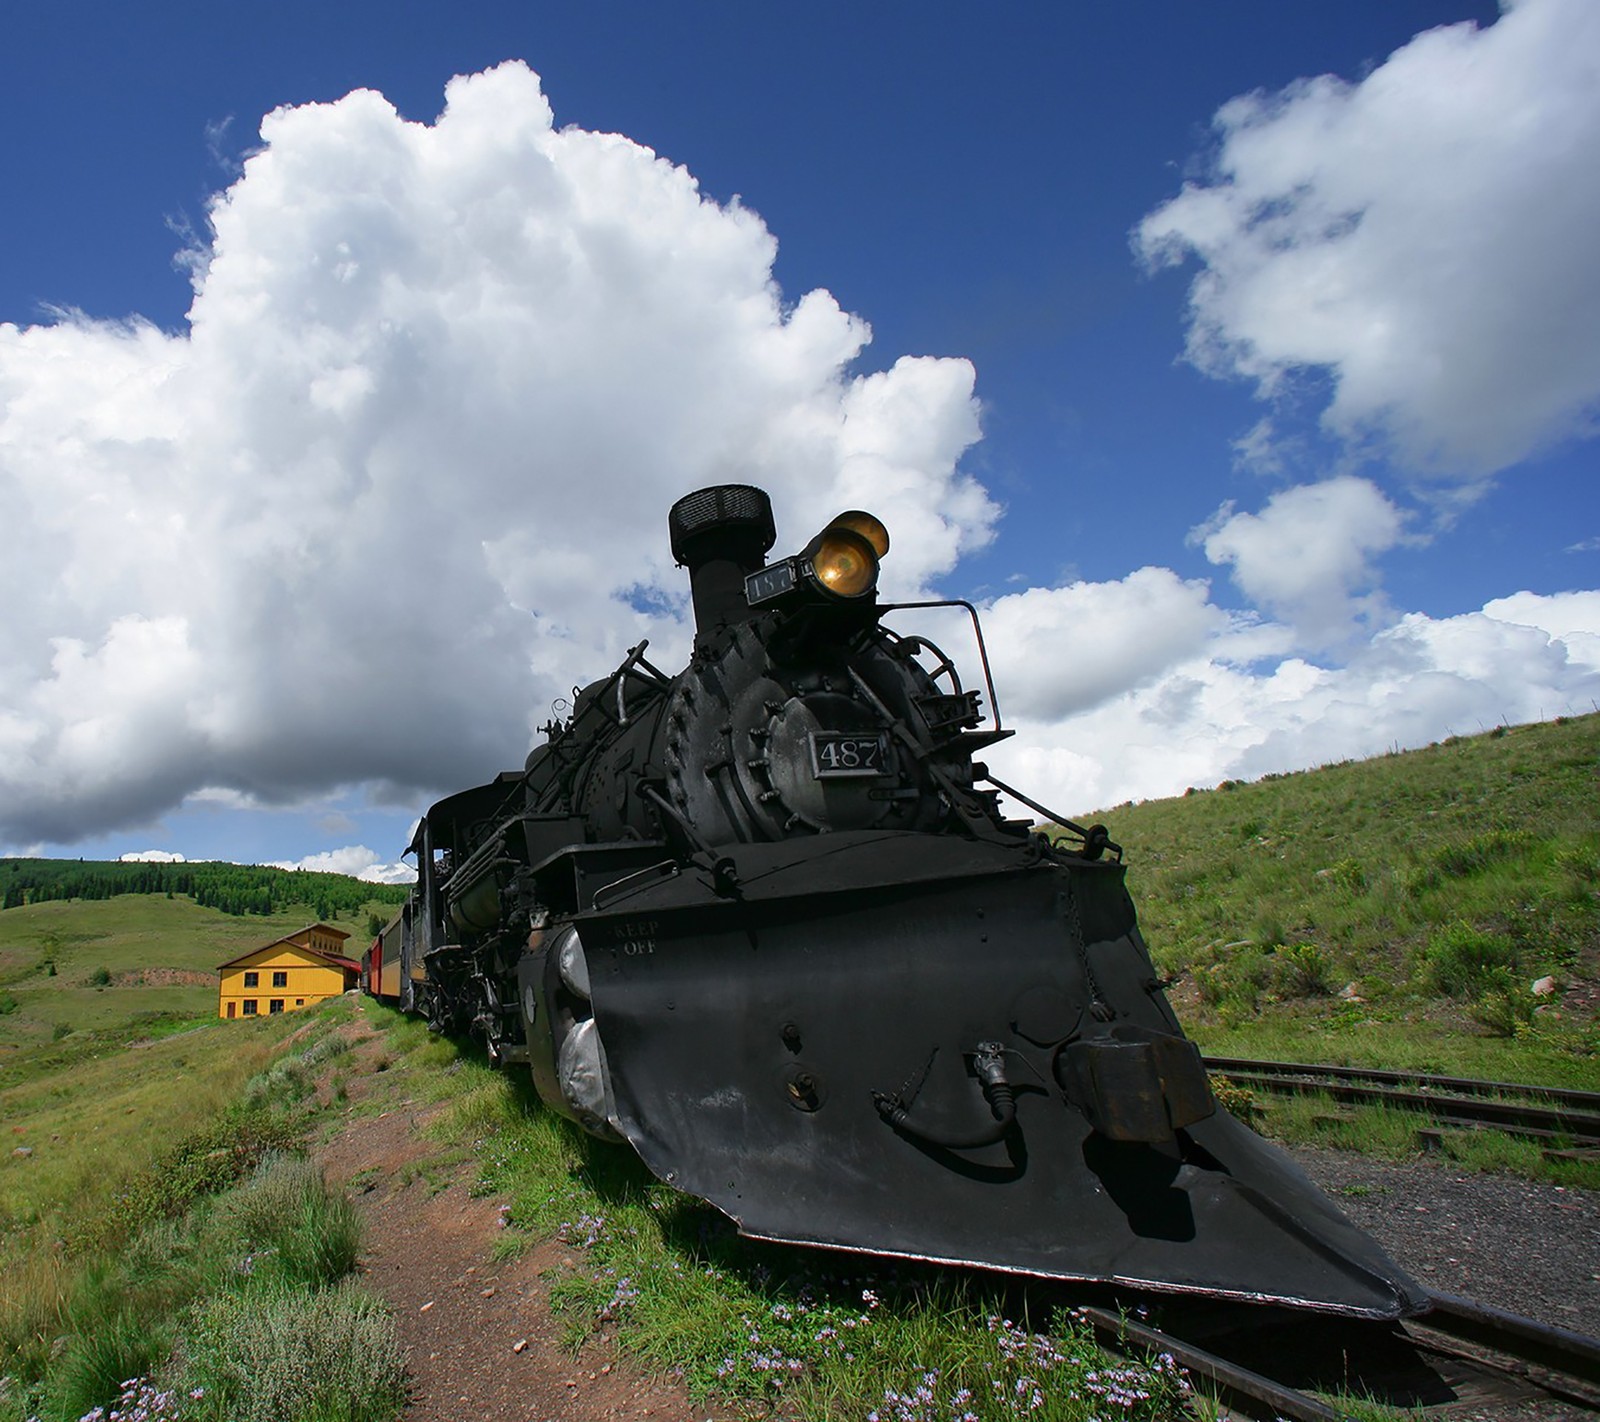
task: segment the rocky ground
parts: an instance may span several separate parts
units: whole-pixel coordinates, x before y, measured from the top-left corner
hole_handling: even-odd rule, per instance
[[[1379,1161],[1343,1152],[1303,1148],[1293,1152],[1300,1164],[1356,1223],[1379,1240],[1397,1262],[1434,1291],[1465,1296],[1578,1332],[1600,1337],[1600,1193],[1495,1175],[1468,1174],[1426,1157],[1401,1163]]]
[[[366,1218],[368,1247],[362,1265],[368,1285],[392,1304],[415,1384],[405,1422],[608,1422],[618,1418],[702,1422],[726,1416],[715,1407],[694,1407],[682,1382],[645,1375],[618,1354],[604,1334],[590,1335],[576,1354],[566,1348],[549,1303],[549,1281],[572,1263],[554,1242],[509,1263],[491,1262],[501,1218],[497,1200],[468,1195],[465,1172],[443,1188],[420,1166],[436,1148],[418,1134],[435,1107],[399,1099],[378,1116],[356,1110],[321,1149],[329,1181],[351,1185]],[[1295,1154],[1308,1173],[1404,1267],[1432,1289],[1468,1296],[1577,1331],[1600,1335],[1600,1194],[1501,1177],[1463,1174],[1427,1159],[1395,1164],[1327,1150],[1300,1150]],[[372,1085],[358,1072],[363,1055],[377,1046],[358,1017],[355,1080],[350,1089],[357,1102]]]

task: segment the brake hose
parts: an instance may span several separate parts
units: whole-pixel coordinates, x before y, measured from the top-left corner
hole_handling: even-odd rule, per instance
[[[985,1100],[995,1118],[992,1125],[973,1135],[933,1130],[909,1121],[911,1103],[898,1094],[872,1092],[874,1103],[882,1119],[896,1131],[935,1146],[953,1150],[971,1149],[993,1144],[1003,1139],[1016,1120],[1014,1092],[1005,1072],[1003,1045],[997,1042],[980,1042],[973,1056],[973,1066]]]

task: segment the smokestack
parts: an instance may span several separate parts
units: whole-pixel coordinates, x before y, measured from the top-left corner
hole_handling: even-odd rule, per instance
[[[675,561],[689,570],[696,625],[697,649],[719,628],[751,618],[744,590],[744,577],[764,565],[766,552],[772,547],[776,536],[770,500],[764,491],[750,485],[725,485],[694,491],[675,502],[668,517],[671,548]]]

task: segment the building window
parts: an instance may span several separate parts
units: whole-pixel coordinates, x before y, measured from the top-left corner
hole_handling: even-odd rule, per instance
[[[303,1006],[305,1002],[305,998],[296,998],[296,1006]]]
[[[287,970],[279,970],[272,973],[272,987],[287,987]]]
[[[258,986],[259,976],[258,972],[254,971],[246,971],[244,974],[244,986],[247,988],[253,988]]]
[[[243,1002],[243,1015],[257,1015],[257,1009],[258,1005],[256,999],[245,999]]]
[[[269,1014],[275,1014],[283,1012],[284,1008],[284,999],[271,999],[269,1002]]]

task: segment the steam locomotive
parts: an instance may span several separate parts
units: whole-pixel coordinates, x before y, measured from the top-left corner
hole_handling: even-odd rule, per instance
[[[696,629],[689,666],[667,676],[636,646],[613,674],[584,688],[520,769],[435,803],[416,828],[417,888],[369,952],[368,985],[442,1031],[480,1035],[496,1063],[529,1067],[541,1099],[591,1133],[630,1146],[657,1177],[721,1209],[750,1237],[1043,1276],[1282,1303],[1338,1314],[1390,1319],[1426,1308],[1426,1295],[1285,1157],[1218,1106],[1198,1052],[1179,1027],[1137,928],[1120,853],[1102,826],[1073,826],[994,778],[974,755],[1012,733],[983,721],[995,702],[976,612],[968,605],[985,688],[964,687],[952,660],[925,638],[893,632],[884,619],[899,609],[876,595],[888,531],[863,511],[843,513],[794,555],[767,562],[776,531],[764,492],[733,484],[691,492],[669,511],[671,552],[689,574]],[[1070,831],[1056,844],[1000,811],[1002,792]]]

